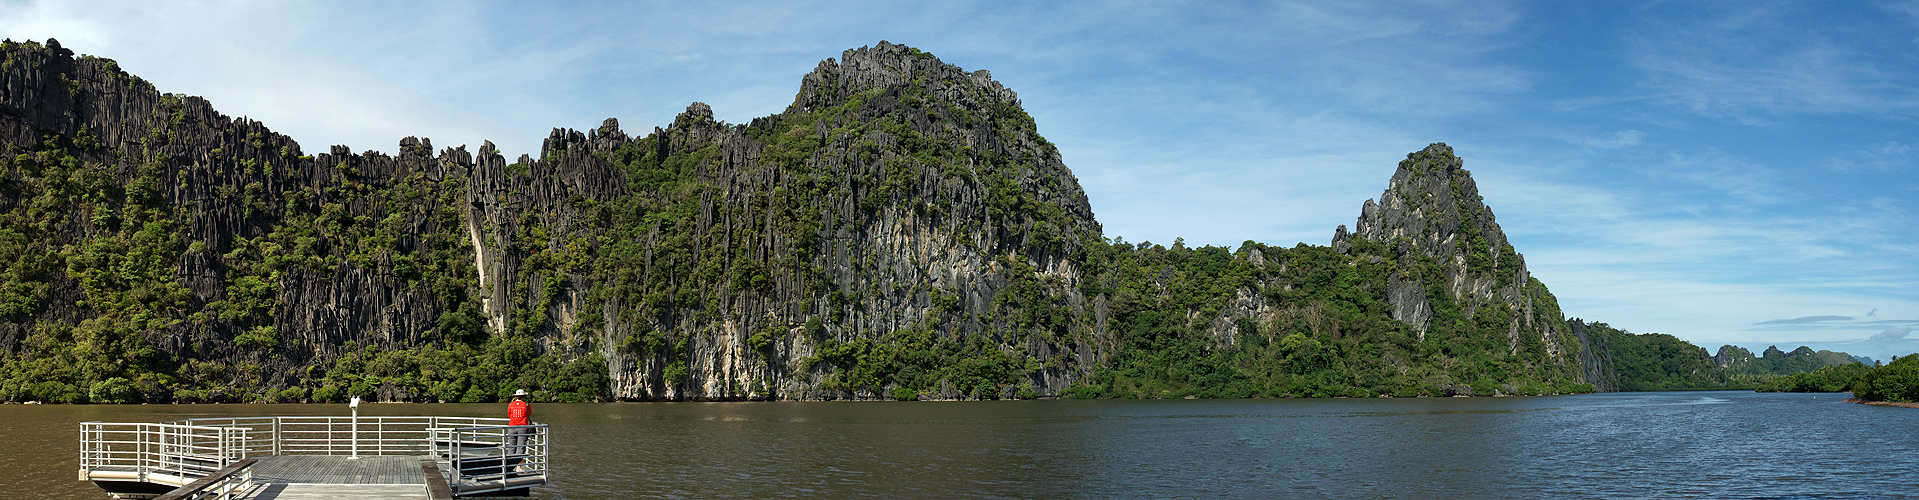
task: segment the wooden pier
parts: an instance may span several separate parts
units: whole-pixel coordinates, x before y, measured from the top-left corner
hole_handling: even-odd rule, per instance
[[[335,456],[267,456],[240,461],[231,466],[160,495],[155,500],[185,500],[201,494],[225,493],[231,498],[242,500],[307,500],[344,499],[449,500],[454,497],[435,461],[428,457],[381,456],[358,459]],[[216,486],[224,477],[251,471],[251,481],[225,488]]]
[[[282,455],[263,457],[254,465],[252,490],[239,498],[254,500],[292,500],[342,498],[446,500],[452,498],[450,489],[431,457],[379,456],[355,460],[348,457],[323,456]],[[437,485],[429,485],[424,468],[432,468]],[[446,494],[437,498],[430,493],[431,486],[436,486]]]
[[[278,500],[337,499],[449,499],[464,495],[523,496],[533,487],[546,484],[547,426],[505,426],[502,419],[443,417],[372,417],[358,420],[335,417],[249,417],[193,420],[162,423],[82,423],[82,465],[79,479],[95,482],[116,499],[189,500],[213,499]]]

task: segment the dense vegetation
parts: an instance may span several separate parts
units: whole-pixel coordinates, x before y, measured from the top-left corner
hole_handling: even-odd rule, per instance
[[[1536,394],[1592,391],[1576,379],[1570,364],[1550,358],[1535,337],[1513,348],[1506,333],[1513,312],[1501,304],[1488,305],[1469,318],[1442,288],[1430,290],[1437,310],[1433,328],[1422,341],[1407,323],[1392,319],[1385,309],[1385,278],[1402,261],[1385,246],[1362,241],[1350,255],[1320,246],[1273,247],[1248,241],[1235,251],[1219,247],[1188,248],[1178,241],[1172,247],[1120,241],[1090,247],[1088,293],[1111,296],[1112,327],[1121,345],[1111,367],[1072,391],[1076,397],[1287,397]],[[1233,337],[1216,336],[1212,321],[1243,290],[1260,290],[1271,309],[1266,315],[1234,318]],[[1410,259],[1434,273],[1430,258]]]
[[[219,115],[204,100],[162,93],[103,59],[63,57],[62,49],[6,42],[8,79],[52,78],[51,96],[7,105],[51,112],[1,116],[0,229],[0,402],[329,402],[356,396],[379,400],[490,402],[523,387],[545,402],[632,399],[1167,397],[1347,397],[1545,394],[1594,391],[1581,356],[1599,360],[1608,386],[1628,391],[1728,387],[1727,375],[1697,348],[1664,334],[1635,335],[1595,323],[1585,344],[1572,339],[1556,300],[1501,235],[1458,159],[1442,143],[1408,156],[1388,193],[1406,200],[1436,200],[1416,235],[1338,238],[1333,246],[1169,246],[1104,237],[1072,175],[1013,94],[981,72],[966,73],[919,50],[893,45],[848,52],[846,65],[821,64],[786,111],[742,126],[719,123],[698,103],[669,126],[630,138],[612,121],[593,131],[555,130],[536,157],[509,162],[491,147],[434,151],[429,142],[407,138],[397,154],[310,154],[256,122]],[[73,104],[86,99],[119,105],[115,115]],[[1412,301],[1431,316],[1399,316]]]
[[[87,127],[9,120],[7,130],[35,129],[32,140],[9,136],[0,170],[0,258],[8,262],[0,292],[0,400],[67,402],[331,401],[354,395],[387,400],[489,401],[522,387],[539,400],[609,399],[619,369],[639,372],[628,386],[650,398],[765,398],[781,380],[800,379],[843,394],[960,397],[1033,396],[1031,373],[1070,370],[1059,284],[1032,267],[1034,260],[1075,256],[1099,235],[1074,181],[1011,93],[912,49],[894,61],[913,74],[904,84],[872,85],[865,75],[818,71],[790,111],[743,126],[724,125],[691,108],[668,129],[630,140],[609,121],[596,138],[556,130],[538,157],[507,164],[488,146],[474,157],[407,138],[399,155],[302,154],[297,144],[250,121],[219,116],[201,100],[161,93],[107,61],[44,45],[8,42],[6,70],[28,82],[58,80],[45,99],[9,102],[22,109],[58,108],[86,97],[125,96],[110,135],[137,141],[97,141]],[[957,230],[949,241],[1013,270],[1007,292],[975,305],[957,285],[905,280],[885,268],[920,263],[837,239],[902,213]],[[901,327],[871,322],[881,305],[904,295],[934,311]],[[742,329],[748,373],[715,372],[724,330]],[[86,124],[105,120],[91,111],[74,114]]]
[[[232,179],[214,190],[231,193],[252,220],[270,220],[258,236],[233,238],[226,244],[189,237],[193,211],[168,208],[156,192],[169,167],[164,154],[152,153],[134,162],[88,138],[49,134],[36,146],[11,145],[0,161],[0,261],[8,262],[0,286],[0,319],[30,319],[47,309],[50,289],[77,285],[82,299],[73,305],[86,316],[70,319],[40,316],[15,349],[0,353],[0,400],[63,402],[170,402],[341,401],[351,396],[420,399],[490,402],[523,387],[543,399],[574,401],[600,398],[607,384],[603,360],[590,356],[574,359],[537,352],[529,335],[487,335],[478,317],[472,266],[464,265],[465,240],[447,232],[401,236],[416,199],[441,200],[441,211],[421,215],[458,229],[461,213],[447,208],[464,192],[457,183],[424,183],[418,175],[382,181],[362,178],[344,163],[329,171],[338,177],[332,186],[305,186],[270,200],[257,180]],[[309,366],[290,380],[275,380],[262,367],[297,355],[273,322],[285,275],[324,275],[347,266],[386,271],[450,306],[414,349],[385,349],[348,343],[333,362]],[[227,262],[215,301],[194,296],[178,277],[180,260],[216,256]],[[157,332],[178,332],[188,338],[231,337],[229,342],[194,342],[168,353],[148,339]],[[257,175],[285,166],[245,159],[239,165]],[[329,199],[349,199],[371,208],[370,214],[356,215]],[[157,131],[145,143],[156,148],[171,136]],[[253,212],[280,214],[271,220]],[[311,158],[280,157],[287,163]],[[86,217],[72,224],[73,213]]]
[[[1860,374],[1856,377],[1851,385],[1851,392],[1860,399],[1870,401],[1919,402],[1919,356],[1907,355]]]
[[[1653,391],[1725,389],[1730,388],[1724,371],[1715,365],[1704,349],[1670,335],[1657,333],[1637,334],[1614,328],[1604,323],[1583,324],[1593,349],[1603,351],[1610,361],[1606,376],[1610,378],[1610,385],[1619,391]]]
[[[1783,376],[1772,379],[1759,390],[1774,392],[1852,392],[1854,396],[1864,401],[1919,402],[1919,356],[1908,355],[1878,366],[1869,366],[1859,363],[1851,363],[1827,366],[1814,371]]]
[[[1761,390],[1776,379],[1782,376],[1814,372],[1830,366],[1850,365],[1859,363],[1859,359],[1848,354],[1824,350],[1816,351],[1803,346],[1790,352],[1782,351],[1775,346],[1767,347],[1762,356],[1754,357],[1749,350],[1735,346],[1723,346],[1715,359],[1726,373],[1729,384],[1739,388],[1757,388]]]
[[[1811,371],[1778,376],[1767,379],[1757,390],[1763,392],[1849,392],[1861,376],[1875,369],[1860,363],[1825,366]]]

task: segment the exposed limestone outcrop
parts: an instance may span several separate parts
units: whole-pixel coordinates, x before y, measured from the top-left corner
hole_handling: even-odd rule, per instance
[[[241,250],[237,242],[258,236],[292,204],[333,207],[339,217],[375,216],[379,200],[356,197],[353,185],[405,183],[410,176],[436,180],[463,169],[415,155],[394,158],[375,153],[354,155],[337,146],[330,154],[304,157],[298,144],[252,120],[219,115],[204,99],[158,93],[150,84],[119,70],[113,61],[89,57],[75,58],[51,39],[46,46],[10,44],[5,53],[7,71],[0,73],[0,136],[11,155],[43,147],[53,138],[74,138],[75,158],[109,185],[150,188],[159,205],[173,208],[180,241],[195,243],[178,254],[173,276],[192,296],[184,305],[194,311],[225,298],[228,283],[237,271],[225,253]],[[396,348],[412,345],[437,311],[422,305],[421,290],[396,281],[384,262],[366,267],[315,265],[279,275],[275,284],[280,293],[264,310],[249,312],[269,318],[282,331],[295,332],[284,355],[261,360],[270,381],[292,377],[295,369],[337,352],[346,341]],[[140,333],[148,342],[165,351],[212,358],[234,357],[231,340],[248,322],[190,321],[167,324]],[[72,276],[54,274],[41,309],[32,317],[0,318],[0,344],[11,348],[26,332],[28,319],[74,322],[97,314]],[[77,213],[69,223],[49,226],[44,238],[53,248],[82,242],[92,226]],[[398,246],[424,245],[419,231],[399,235]],[[408,227],[432,226],[426,216],[402,217],[397,222]],[[320,252],[353,242],[314,241]],[[162,171],[140,173],[142,165]]]
[[[1736,368],[1743,371],[1778,374],[1796,373],[1809,370],[1814,367],[1869,362],[1849,354],[1825,350],[1815,350],[1807,346],[1801,346],[1791,351],[1784,351],[1773,345],[1762,351],[1761,355],[1756,357],[1748,350],[1737,346],[1723,345],[1713,357],[1716,364],[1723,368]],[[1756,366],[1739,367],[1746,364],[1751,364]]]
[[[1753,359],[1754,355],[1748,350],[1739,346],[1729,345],[1722,345],[1713,357],[1714,363],[1721,368],[1731,367],[1735,364]]]
[[[1434,143],[1402,160],[1378,201],[1367,199],[1351,232],[1343,224],[1337,228],[1331,244],[1338,252],[1353,253],[1356,239],[1387,247],[1382,251],[1402,260],[1401,270],[1392,276],[1388,296],[1394,318],[1413,326],[1423,338],[1434,319],[1433,291],[1441,291],[1460,304],[1469,318],[1488,305],[1503,305],[1512,311],[1510,334],[1515,349],[1522,342],[1534,340],[1544,343],[1555,358],[1567,351],[1569,342],[1556,302],[1529,274],[1523,257],[1508,242],[1491,209],[1484,205],[1475,183],[1459,157],[1445,143]],[[1437,264],[1437,273],[1421,276],[1418,261],[1423,260]],[[1551,312],[1542,315],[1541,305]]]
[[[256,121],[222,115],[203,99],[162,93],[104,59],[81,56],[49,44],[6,43],[0,81],[0,165],[15,181],[0,185],[0,288],[0,347],[22,359],[47,355],[45,345],[96,346],[149,368],[134,378],[149,402],[196,397],[199,386],[289,401],[345,386],[382,400],[485,400],[528,380],[453,374],[444,357],[373,355],[437,352],[508,371],[541,364],[543,377],[580,381],[570,396],[630,400],[1002,398],[1059,395],[1092,376],[1135,373],[1077,387],[1089,392],[1158,398],[1197,388],[1180,384],[1238,384],[1224,395],[1533,394],[1578,390],[1579,374],[1603,391],[1614,378],[1605,346],[1589,344],[1580,322],[1565,323],[1555,300],[1527,271],[1449,146],[1434,144],[1407,157],[1377,202],[1368,199],[1352,232],[1340,226],[1332,247],[1151,248],[1104,240],[1084,191],[1012,92],[982,70],[968,72],[910,47],[881,42],[819,63],[784,112],[738,124],[719,123],[708,104],[692,103],[669,124],[635,136],[610,118],[591,130],[553,129],[536,155],[507,158],[492,144],[436,149],[428,138],[405,137],[394,156],[336,146],[312,154]],[[23,388],[14,383],[0,394],[83,393],[75,387]]]
[[[1611,392],[1617,390],[1618,374],[1612,359],[1609,347],[1595,335],[1591,334],[1585,321],[1578,318],[1573,318],[1567,321],[1568,326],[1580,346],[1579,359],[1582,370],[1583,380],[1592,385],[1599,392]]]
[[[0,82],[0,136],[11,155],[71,139],[71,154],[125,184],[158,180],[156,204],[175,209],[181,251],[166,277],[187,291],[171,320],[137,333],[165,356],[254,367],[252,373],[217,372],[233,385],[273,390],[296,383],[354,348],[411,349],[449,337],[530,335],[542,352],[605,358],[613,396],[620,399],[879,398],[887,395],[829,384],[837,368],[809,362],[823,342],[849,342],[922,327],[943,338],[983,337],[1013,358],[1044,360],[1024,385],[1041,394],[1057,394],[1099,359],[1103,299],[1080,296],[1075,257],[1100,228],[1076,179],[1020,107],[1017,95],[981,71],[965,72],[917,50],[886,43],[845,52],[804,77],[799,94],[787,112],[741,125],[721,124],[701,102],[646,137],[628,136],[612,118],[594,130],[555,129],[538,154],[509,162],[492,144],[435,151],[429,139],[405,138],[396,157],[337,146],[315,156],[256,121],[222,115],[201,98],[163,94],[104,59],[75,56],[49,39],[48,44],[9,43]],[[16,350],[36,322],[73,323],[101,313],[84,307],[82,285],[55,272],[31,314],[0,317],[0,347]],[[1072,311],[1072,325],[1052,332],[1019,327],[1009,319],[1036,300]],[[77,214],[45,235],[54,247],[95,236]],[[598,269],[584,264],[635,248],[638,268]],[[670,186],[634,176],[647,161],[672,163]],[[652,331],[684,349],[644,351],[631,346]],[[279,332],[266,350],[235,345],[246,332]],[[615,228],[620,209],[651,218],[645,228]],[[982,397],[975,387],[940,389],[927,397]],[[482,318],[483,333],[459,327],[466,314]],[[391,388],[382,397],[416,399],[415,392]]]

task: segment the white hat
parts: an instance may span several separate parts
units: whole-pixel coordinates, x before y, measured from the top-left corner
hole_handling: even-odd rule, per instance
[[[513,396],[517,397],[519,396],[523,396],[527,395],[527,392],[522,389],[518,389],[520,390],[516,390]]]

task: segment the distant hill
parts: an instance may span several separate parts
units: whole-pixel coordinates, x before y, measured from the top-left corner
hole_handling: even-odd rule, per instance
[[[1840,352],[1825,350],[1815,351],[1805,345],[1791,351],[1782,351],[1775,346],[1770,346],[1759,356],[1755,356],[1747,349],[1732,345],[1722,345],[1712,359],[1715,365],[1731,375],[1773,376],[1812,372],[1828,366],[1858,363],[1872,365],[1871,359]]]

